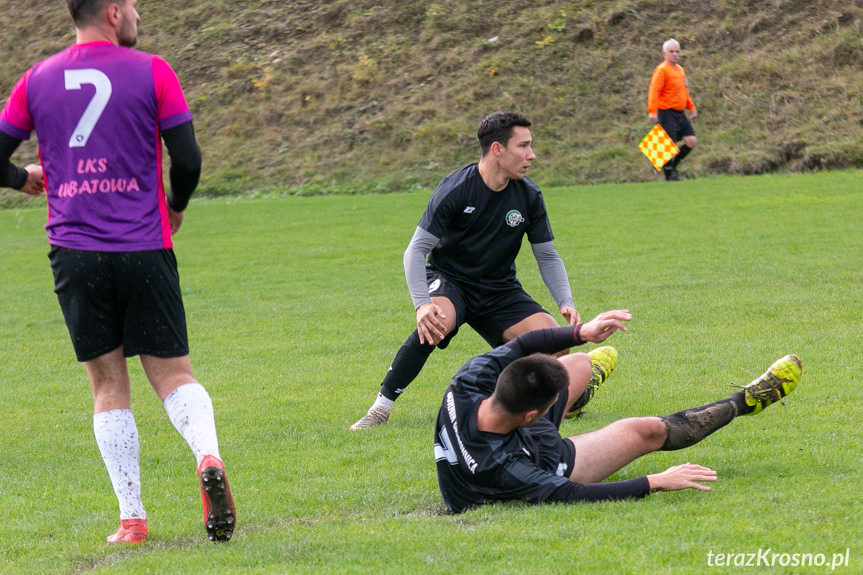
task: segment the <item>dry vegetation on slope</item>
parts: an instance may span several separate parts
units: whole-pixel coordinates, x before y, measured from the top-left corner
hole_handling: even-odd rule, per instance
[[[196,129],[206,157],[202,191],[221,194],[286,188],[299,193],[394,191],[432,185],[446,172],[477,157],[474,133],[479,119],[490,110],[511,108],[532,118],[539,157],[532,175],[542,185],[655,179],[656,175],[635,147],[649,127],[644,106],[651,69],[660,61],[660,42],[671,35],[681,41],[691,91],[700,113],[696,126],[701,147],[686,161],[689,176],[863,167],[863,1],[744,0],[546,1],[432,1],[308,0],[295,2],[159,0],[138,2],[141,18],[139,48],[163,55],[177,69],[196,119]],[[75,38],[63,2],[41,3],[0,0],[0,87],[5,94],[28,65],[68,45]],[[36,156],[31,143],[16,154],[19,163]]]

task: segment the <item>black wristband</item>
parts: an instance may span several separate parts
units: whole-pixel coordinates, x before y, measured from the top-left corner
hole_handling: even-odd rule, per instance
[[[581,338],[580,334],[580,331],[583,325],[583,323],[578,323],[575,327],[574,331],[575,345],[579,346],[584,344],[586,342]]]

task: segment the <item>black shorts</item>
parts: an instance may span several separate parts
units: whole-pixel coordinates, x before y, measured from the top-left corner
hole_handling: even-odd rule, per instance
[[[566,388],[559,396],[558,400],[542,418],[526,429],[536,443],[540,458],[540,466],[547,471],[566,477],[571,473],[575,459],[575,447],[572,442],[560,436],[559,429],[566,412],[566,406],[569,396]]]
[[[430,295],[434,297],[447,297],[452,303],[456,312],[456,328],[445,337],[437,346],[443,350],[457,333],[460,326],[467,322],[492,348],[504,344],[503,331],[536,313],[549,313],[525,292],[520,283],[516,280],[503,287],[480,287],[473,285],[469,286],[448,278],[435,270],[427,269],[427,279]]]
[[[671,139],[676,142],[687,136],[694,136],[695,134],[693,126],[684,111],[679,111],[671,109],[658,109],[658,121]]]
[[[186,322],[175,256],[171,249],[131,252],[99,252],[83,251],[53,246],[49,253],[55,284],[55,289],[78,360],[82,362],[92,360],[121,346],[125,357],[143,354],[164,358],[179,357],[189,354]]]

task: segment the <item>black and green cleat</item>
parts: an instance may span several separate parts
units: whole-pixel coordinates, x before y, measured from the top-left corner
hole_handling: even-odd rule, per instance
[[[789,354],[773,363],[762,376],[742,388],[745,394],[745,404],[753,409],[740,415],[751,415],[759,413],[768,406],[782,399],[795,389],[802,374],[802,363],[796,355]]]
[[[569,419],[578,417],[583,413],[583,409],[590,400],[595,392],[596,388],[606,380],[615,368],[618,358],[618,354],[615,348],[611,346],[604,346],[592,350],[587,354],[590,358],[592,374],[587,387],[582,395],[572,406],[569,411],[565,414],[565,418]]]

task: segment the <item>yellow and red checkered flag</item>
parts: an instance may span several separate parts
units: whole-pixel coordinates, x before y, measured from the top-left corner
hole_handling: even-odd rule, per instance
[[[678,148],[658,122],[643,139],[639,145],[639,148],[650,161],[657,170],[661,170],[664,165],[679,152]]]

